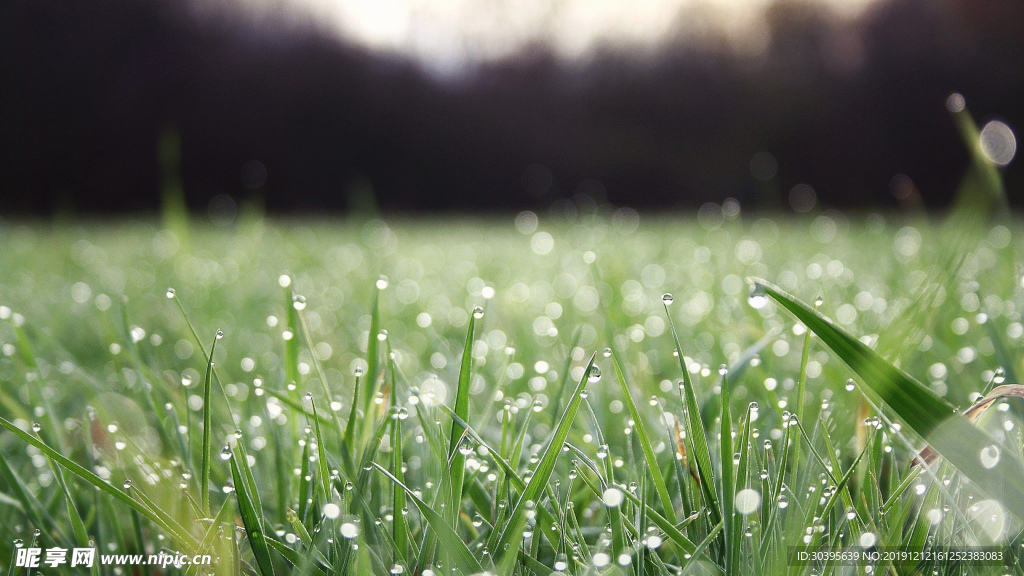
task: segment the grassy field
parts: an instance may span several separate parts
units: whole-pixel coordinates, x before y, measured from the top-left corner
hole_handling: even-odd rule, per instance
[[[993,388],[1017,382],[1024,336],[1020,257],[1024,230],[1008,223],[966,233],[920,218],[826,212],[800,220],[703,212],[700,219],[641,217],[628,210],[474,220],[242,222],[232,229],[180,228],[176,234],[139,220],[63,226],[5,224],[0,231],[0,451],[0,564],[9,565],[16,547],[96,547],[103,552],[210,551],[216,573],[381,574],[879,574],[1024,574],[1011,553],[1022,545],[1021,402],[1000,396],[971,425],[957,415]],[[791,555],[802,550],[924,550],[991,545],[1009,552],[997,566],[969,565],[941,558],[793,565]],[[942,455],[928,466],[911,466],[928,442]],[[162,570],[105,566],[92,573],[158,573]],[[773,283],[751,293],[751,276]]]

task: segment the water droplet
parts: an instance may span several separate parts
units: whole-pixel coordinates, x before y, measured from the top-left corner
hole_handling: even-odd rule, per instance
[[[980,459],[982,466],[988,469],[994,468],[999,462],[1001,455],[999,447],[995,445],[990,445],[983,448],[980,453]]]
[[[473,316],[475,319],[479,319],[483,317],[484,315],[484,311],[482,307],[480,306],[475,306],[472,311]]]
[[[292,298],[293,308],[299,311],[306,309],[306,300],[304,296],[298,294],[294,294]]]
[[[1005,381],[1005,377],[1006,373],[1003,367],[997,367],[994,372],[993,377],[993,383],[997,384],[1001,384]]]
[[[176,292],[174,288],[169,287],[166,292],[166,297],[169,299],[174,299],[176,295]]]
[[[845,387],[846,391],[851,392],[855,389],[855,382],[852,378],[847,380]]]
[[[218,341],[219,340],[223,339],[224,335],[224,332],[221,330],[217,330],[215,334],[215,337]]]
[[[728,373],[728,366],[725,364],[721,364],[718,370],[719,375],[722,376],[726,376]]]
[[[20,539],[14,539],[13,542],[14,547],[19,548],[23,548],[24,544],[23,540],[19,538]]]
[[[963,111],[965,107],[965,99],[960,93],[953,93],[947,98],[946,105],[948,111],[955,113]]]
[[[230,459],[232,454],[231,446],[225,445],[220,453],[220,460],[226,461]]]
[[[624,499],[624,495],[622,491],[614,487],[609,487],[602,493],[602,500],[607,507],[617,507],[621,505]]]
[[[41,431],[41,424],[38,422],[33,422],[31,426],[33,431],[33,432],[38,433]]]
[[[755,309],[762,309],[767,305],[768,301],[763,287],[757,284],[755,284],[751,289],[748,300],[748,304]]]
[[[356,538],[359,534],[359,529],[357,525],[352,522],[344,522],[340,527],[339,531],[342,536],[347,539],[352,539]]]
[[[337,504],[333,503],[328,503],[323,506],[322,511],[323,516],[329,519],[336,519],[340,516],[341,510]]]
[[[595,365],[596,366],[592,366],[588,378],[589,382],[599,382],[602,376],[602,373],[599,367]]]
[[[814,305],[816,308],[821,306],[824,302],[824,300],[823,296],[819,294],[815,299],[814,301]]]
[[[987,123],[980,132],[979,139],[980,148],[985,157],[993,163],[999,166],[1004,166],[1010,163],[1015,156],[1017,145],[1014,133],[1008,125],[1000,121],[994,120]]]
[[[377,289],[382,290],[386,289],[389,285],[389,278],[385,275],[380,275],[376,281],[376,285]]]
[[[674,298],[672,294],[670,293],[664,293],[662,296],[662,300],[665,305],[670,305],[674,302]]]
[[[750,488],[746,488],[736,493],[735,498],[735,507],[738,512],[743,515],[748,515],[754,512],[759,508],[761,501],[761,496],[758,491]]]
[[[789,500],[787,494],[781,493],[783,494],[779,494],[777,504],[779,509],[783,509],[787,508],[789,504]]]
[[[604,357],[610,357],[612,354],[612,348],[608,347],[604,349],[603,354]]]
[[[132,487],[132,482],[130,479],[126,479],[123,484],[123,488],[126,490],[130,490]]]

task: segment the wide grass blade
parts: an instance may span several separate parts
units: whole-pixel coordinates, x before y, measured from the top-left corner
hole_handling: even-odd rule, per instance
[[[271,576],[275,573],[264,528],[263,511],[260,503],[258,494],[255,490],[255,483],[241,450],[237,447],[232,453],[230,461],[236,496],[240,515],[246,532],[246,536],[260,572],[261,576]],[[243,462],[241,467],[237,461],[242,453]]]
[[[934,450],[959,470],[990,496],[998,499],[1020,519],[1024,519],[1024,486],[1018,480],[1024,476],[1024,466],[1019,457],[1002,448],[999,442],[956,414],[952,406],[908,374],[882,358],[865,344],[832,323],[810,307],[777,287],[762,280],[754,280],[757,290],[770,297],[792,313],[812,331],[858,375],[866,385],[913,430],[930,444]],[[999,455],[996,462],[990,457],[982,461],[982,452]]]
[[[151,520],[170,534],[177,540],[178,545],[183,547],[185,551],[194,552],[197,548],[197,543],[194,538],[165,512],[153,510],[132,498],[125,492],[116,488],[102,479],[93,472],[76,463],[35,437],[22,430],[6,419],[0,416],[0,425],[29,444],[33,446],[57,463],[94,487],[136,510],[145,517]]]

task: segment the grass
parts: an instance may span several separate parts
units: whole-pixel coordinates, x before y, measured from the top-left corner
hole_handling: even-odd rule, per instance
[[[755,215],[720,221],[658,218],[603,208],[505,220],[241,222],[231,230],[195,227],[180,235],[141,220],[65,227],[14,223],[0,229],[0,511],[0,566],[7,567],[17,545],[67,548],[95,544],[102,553],[164,550],[215,554],[215,573],[300,574],[848,574],[837,562],[793,567],[789,556],[799,550],[870,546],[912,550],[987,545],[1019,550],[1024,542],[1020,395],[1002,386],[970,423],[958,414],[1022,369],[1024,295],[1018,266],[1024,243],[1017,223],[976,227],[951,240],[949,229],[924,217],[821,212],[801,221]],[[873,573],[1024,574],[1014,556],[998,566],[968,566],[942,560],[877,562]],[[913,464],[926,445],[942,456],[926,466]]]

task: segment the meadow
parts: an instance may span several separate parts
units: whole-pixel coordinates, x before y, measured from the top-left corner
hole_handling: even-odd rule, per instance
[[[265,220],[245,217],[231,227],[169,226],[143,220],[51,224],[10,222],[0,226],[0,413],[0,566],[7,567],[18,547],[97,547],[103,552],[210,552],[216,574],[898,574],[1021,574],[1022,529],[1021,403],[1014,395],[1024,342],[1024,292],[1019,265],[1024,233],[1016,221],[957,228],[924,215],[820,211],[801,218],[745,213],[728,203],[688,217],[662,217],[596,205],[498,218]],[[993,545],[1005,559],[985,565],[942,556],[885,556],[848,566],[835,559],[798,564],[797,551],[934,551]],[[91,573],[164,573],[157,568],[96,567]],[[995,389],[993,400],[964,418],[963,411]],[[928,444],[935,452],[914,462]]]

